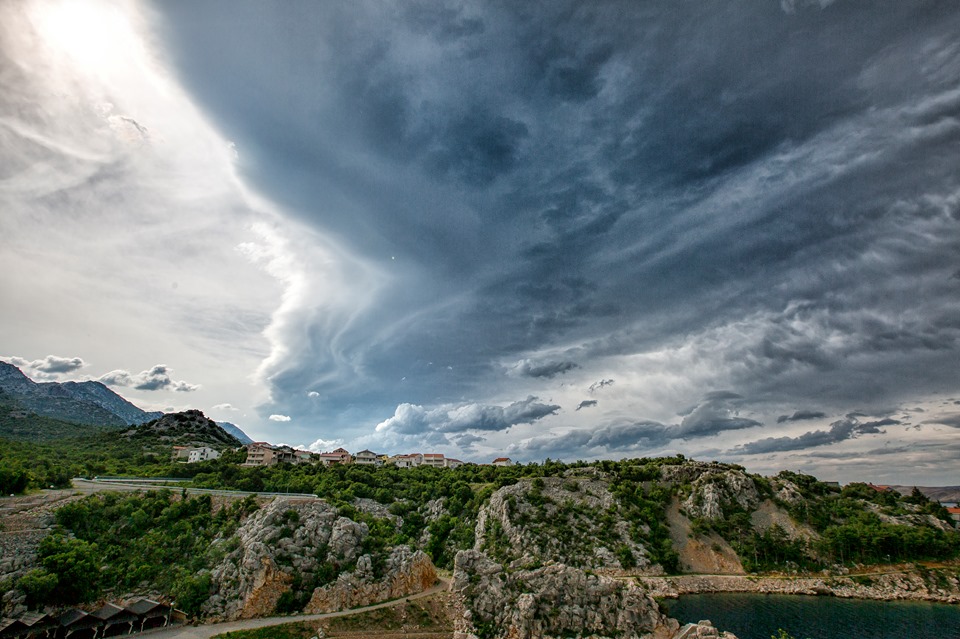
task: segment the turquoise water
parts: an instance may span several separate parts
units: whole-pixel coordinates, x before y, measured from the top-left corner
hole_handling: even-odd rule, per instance
[[[809,596],[740,594],[688,595],[664,602],[669,614],[684,623],[710,619],[718,629],[732,632],[740,639],[769,639],[781,627],[797,639],[960,639],[960,606],[919,602],[885,602]]]

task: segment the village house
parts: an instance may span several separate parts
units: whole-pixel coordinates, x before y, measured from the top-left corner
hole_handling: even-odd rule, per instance
[[[456,468],[460,466],[464,465],[464,462],[456,459],[450,458],[445,458],[445,468]]]
[[[352,462],[353,458],[348,451],[341,447],[333,451],[321,453],[317,456],[318,461],[323,465],[348,464]]]
[[[188,459],[192,447],[184,446],[174,446],[172,452],[172,460],[177,461],[183,459]]]
[[[317,461],[316,454],[306,450],[294,449],[293,451],[294,463],[299,464],[311,464]]]
[[[422,455],[422,460],[421,465],[439,468],[445,467],[444,455],[435,453],[427,453]]]
[[[257,442],[246,445],[247,453],[247,460],[241,465],[246,466],[271,466],[282,462],[295,463],[295,455],[293,449],[286,447],[276,447],[264,442]]]
[[[413,454],[403,454],[394,456],[391,460],[394,465],[399,468],[409,468],[421,465],[423,461],[423,455],[419,453],[415,453]]]
[[[493,460],[492,465],[495,466],[512,466],[513,464],[510,458],[506,457],[500,457]]]
[[[361,450],[353,456],[353,463],[361,465],[381,465],[380,457],[375,453],[369,450]]]
[[[209,447],[202,447],[198,448],[194,448],[189,450],[187,459],[187,463],[194,463],[203,461],[216,459],[220,457],[220,453],[216,450]]]

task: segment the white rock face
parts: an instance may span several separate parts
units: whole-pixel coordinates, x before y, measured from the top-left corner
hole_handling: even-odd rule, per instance
[[[627,568],[645,569],[651,566],[646,549],[631,537],[629,524],[617,515],[617,502],[606,481],[575,477],[562,478],[525,479],[496,491],[479,513],[475,533],[475,550],[491,549],[494,545],[504,555],[500,557],[514,569],[553,561],[581,568],[616,570]],[[618,556],[625,548],[633,559],[635,566],[624,566]]]
[[[691,518],[700,517],[707,519],[721,519],[724,515],[724,505],[735,505],[743,510],[753,511],[762,499],[753,480],[744,471],[727,469],[719,472],[705,472],[693,481],[691,494],[682,502],[682,506]]]

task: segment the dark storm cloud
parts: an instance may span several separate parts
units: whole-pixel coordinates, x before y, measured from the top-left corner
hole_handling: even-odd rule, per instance
[[[801,405],[813,396],[829,412],[940,390],[955,376],[960,332],[956,255],[960,255],[960,102],[954,81],[960,72],[960,15],[947,3],[900,2],[876,11],[855,3],[578,2],[530,3],[433,2],[412,4],[287,2],[281,8],[259,2],[156,3],[169,49],[186,84],[237,148],[241,175],[260,192],[395,278],[374,303],[340,330],[309,327],[312,346],[292,354],[269,376],[274,399],[328,417],[366,405],[377,421],[403,404],[431,407],[495,396],[505,362],[544,360],[536,354],[573,347],[578,367],[620,377],[617,366],[591,368],[596,359],[690,346],[723,383],[782,407]],[[761,424],[737,413],[739,398],[708,397],[671,430],[670,437],[702,437]],[[861,424],[768,441],[767,447],[790,451],[863,433]],[[545,360],[524,374],[533,384],[557,374]],[[365,371],[355,384],[333,372],[343,360]],[[321,408],[304,400],[306,387],[329,398]],[[504,424],[480,411],[475,424]],[[412,416],[403,429],[432,429]]]
[[[810,431],[797,437],[766,438],[736,447],[732,452],[747,454],[757,454],[801,450],[828,445],[854,438],[866,434],[880,434],[882,427],[901,424],[899,420],[888,418],[867,422],[860,422],[854,415],[849,415],[845,418],[832,423],[829,430],[822,430]]]
[[[528,359],[517,362],[509,371],[517,375],[535,378],[551,378],[577,368],[577,363],[569,361],[554,361],[534,362]]]
[[[383,432],[393,432],[410,435],[432,432],[445,433],[465,433],[469,431],[503,431],[519,424],[530,424],[550,415],[555,415],[561,406],[541,403],[536,397],[531,396],[523,400],[514,402],[504,407],[493,405],[470,404],[429,409],[411,404],[403,404],[397,407],[394,416],[377,425],[377,430]],[[468,440],[474,442],[481,440]]]
[[[820,411],[806,410],[799,410],[790,415],[782,415],[777,418],[777,423],[812,420],[825,418],[826,414]]]
[[[960,429],[960,414],[954,414],[922,422],[922,424],[938,424]]]
[[[473,450],[474,444],[486,441],[486,438],[468,433],[462,433],[460,434],[451,436],[450,439],[463,450]]]
[[[522,459],[534,459],[543,454],[568,459],[586,456],[608,455],[613,453],[656,452],[674,442],[681,441],[687,442],[712,437],[724,432],[761,426],[761,422],[736,416],[737,406],[744,401],[744,397],[729,391],[709,392],[701,402],[691,408],[687,416],[678,424],[670,425],[648,420],[608,425],[592,429],[574,429],[561,434],[537,436],[511,446],[507,451]]]
[[[612,379],[602,379],[590,385],[589,389],[588,389],[591,394],[605,387],[613,385],[616,381]]]
[[[578,455],[592,455],[612,451],[623,451],[646,450],[662,445],[669,440],[664,434],[670,427],[657,422],[640,422],[631,424],[610,425],[592,430],[584,429],[576,429],[559,435],[536,437],[509,447],[508,452],[523,459],[533,459],[549,456],[564,458],[572,458]]]
[[[744,429],[762,425],[758,421],[742,417],[737,414],[737,409],[744,399],[741,395],[728,391],[714,391],[707,394],[700,403],[688,411],[675,431],[674,436],[685,438],[710,436],[723,431]]]

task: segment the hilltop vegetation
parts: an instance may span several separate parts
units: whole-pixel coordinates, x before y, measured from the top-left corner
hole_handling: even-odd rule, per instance
[[[683,563],[671,536],[669,511],[689,522],[694,535],[730,544],[745,571],[823,569],[840,565],[957,558],[960,538],[941,507],[918,493],[905,496],[856,483],[839,490],[809,476],[786,472],[770,479],[748,474],[739,466],[689,461],[681,457],[565,464],[553,461],[508,467],[466,466],[456,469],[289,465],[247,468],[228,458],[176,467],[140,460],[143,466],[190,476],[193,486],[312,493],[324,499],[315,507],[264,512],[252,497],[217,510],[209,497],[187,497],[164,491],[126,495],[104,494],[87,497],[56,512],[57,531],[41,544],[37,568],[13,584],[33,604],[90,601],[106,593],[161,592],[192,613],[202,612],[212,591],[254,581],[249,575],[219,576],[211,583],[211,570],[252,538],[266,540],[263,557],[288,577],[281,579],[271,610],[291,612],[305,608],[316,590],[341,579],[382,580],[398,558],[419,549],[441,568],[458,568],[464,575],[465,592],[480,604],[493,592],[519,598],[527,579],[544,585],[554,578],[590,585],[593,572],[658,574],[680,572]],[[266,531],[238,531],[253,513]],[[85,589],[64,588],[61,584],[75,584],[78,570],[87,576]],[[610,585],[598,581],[589,587],[613,597]],[[353,546],[332,550],[349,530]],[[457,560],[459,551],[475,552],[469,559]],[[299,555],[301,547],[310,547],[310,557]],[[628,600],[636,595],[624,592],[614,596]],[[471,581],[470,565],[481,572]],[[762,518],[773,513],[778,524]]]
[[[22,411],[5,410],[0,406],[0,446],[0,494],[18,494],[29,488],[68,487],[71,478],[109,475],[153,477],[191,477],[200,472],[229,472],[245,459],[245,450],[235,450],[241,443],[197,410],[169,414],[141,425],[121,428],[85,426],[61,421]],[[210,446],[223,452],[224,458],[214,465],[176,463],[170,458],[174,446],[204,446]]]

